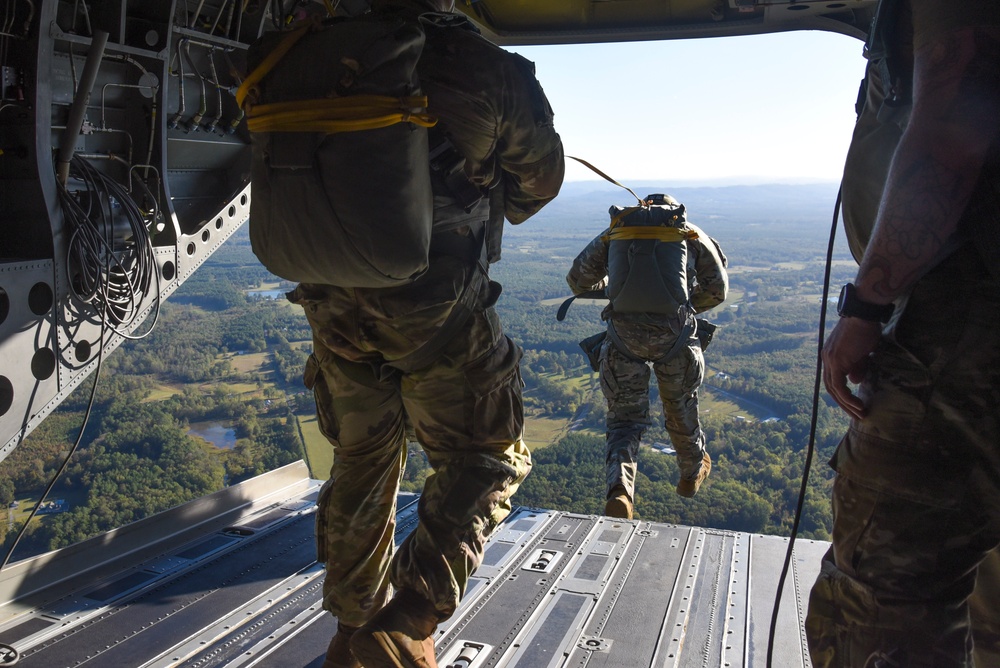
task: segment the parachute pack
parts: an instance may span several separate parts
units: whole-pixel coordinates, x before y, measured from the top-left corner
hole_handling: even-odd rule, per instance
[[[249,74],[237,93],[237,100],[246,111],[252,143],[252,197],[249,226],[252,249],[267,270],[287,280],[351,287],[388,287],[412,281],[427,270],[433,221],[433,196],[430,172],[427,128],[437,123],[427,112],[415,69],[426,39],[419,21],[397,17],[367,15],[311,22],[293,31],[264,34],[248,51]]]
[[[605,239],[608,243],[608,279],[607,294],[616,313],[636,313],[673,316],[689,302],[687,270],[687,239],[697,238],[697,232],[687,226],[684,205],[663,194],[654,194],[646,197],[640,205],[626,208],[612,206],[609,212],[613,219]]]

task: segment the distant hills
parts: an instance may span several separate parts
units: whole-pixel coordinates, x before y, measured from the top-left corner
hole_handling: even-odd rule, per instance
[[[758,235],[793,233],[797,236],[806,236],[825,239],[829,232],[839,184],[831,182],[802,184],[769,184],[712,186],[678,185],[656,181],[624,183],[642,197],[650,193],[665,192],[686,205],[690,222],[704,227],[714,236],[741,236],[749,233],[748,226],[757,226],[753,233]],[[565,183],[558,197],[524,225],[538,233],[543,229],[551,233],[569,232],[591,234],[599,232],[608,221],[608,208],[612,205],[631,206],[636,200],[625,190],[605,181],[579,181]]]

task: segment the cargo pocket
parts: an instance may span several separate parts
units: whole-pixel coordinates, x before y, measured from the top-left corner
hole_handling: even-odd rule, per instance
[[[521,437],[523,430],[523,404],[522,391],[523,383],[519,368],[521,351],[508,337],[502,337],[493,352],[473,368],[466,371],[466,378],[472,392],[473,442],[480,445],[498,446],[504,449]]]
[[[333,409],[332,396],[328,387],[318,359],[315,354],[311,354],[306,363],[303,380],[305,386],[313,391],[317,414],[317,423],[322,434],[335,445],[339,438],[339,426]]]
[[[317,510],[315,526],[316,550],[316,559],[318,563],[325,564],[327,557],[327,548],[326,544],[328,529],[327,508],[329,497],[333,487],[334,480],[330,478],[321,487],[317,503]]]

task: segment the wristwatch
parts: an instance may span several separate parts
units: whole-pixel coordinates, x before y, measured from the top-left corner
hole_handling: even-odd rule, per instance
[[[877,304],[861,300],[857,295],[856,287],[851,283],[847,283],[842,287],[837,306],[837,312],[840,317],[853,317],[872,322],[888,322],[894,311],[894,304]]]

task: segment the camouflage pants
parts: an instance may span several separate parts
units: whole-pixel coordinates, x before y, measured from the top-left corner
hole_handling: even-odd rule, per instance
[[[603,343],[600,359],[600,382],[607,403],[606,446],[606,492],[609,496],[615,486],[622,485],[634,501],[638,454],[641,438],[651,423],[649,412],[650,364],[623,354],[608,337]],[[698,389],[704,379],[704,360],[701,348],[695,340],[665,362],[651,364],[656,377],[665,419],[665,427],[676,451],[681,477],[693,478],[699,472],[705,449],[705,437],[700,427],[698,412]],[[648,359],[662,358],[673,346],[677,336],[666,328],[650,324],[615,321],[615,330],[634,355]]]
[[[813,663],[820,667],[871,667],[882,654],[898,662],[882,664],[915,667],[965,667],[973,665],[973,639],[977,666],[1000,666],[1000,554],[996,553],[1000,537],[1000,331],[1000,286],[984,278],[986,271],[973,253],[959,251],[917,284],[896,325],[887,329],[860,392],[870,411],[864,420],[853,422],[832,462],[838,472],[833,493],[833,544],[812,590],[806,627]]]
[[[522,439],[523,421],[519,347],[502,333],[487,285],[472,316],[431,366],[407,373],[386,373],[380,362],[398,358],[429,337],[451,306],[441,295],[454,297],[464,280],[460,274],[451,285],[418,285],[408,304],[403,304],[404,291],[346,291],[324,286],[301,286],[292,297],[305,308],[314,334],[314,352],[307,367],[306,380],[314,391],[321,430],[335,448],[330,480],[320,494],[317,522],[319,560],[325,562],[324,606],[347,625],[362,625],[388,601],[392,586],[415,590],[433,602],[443,620],[452,614],[464,593],[468,579],[481,562],[486,537],[510,511],[509,499],[531,468],[530,455]],[[418,507],[419,524],[394,553],[395,501],[405,463],[407,420],[426,453],[434,472],[428,477]]]

